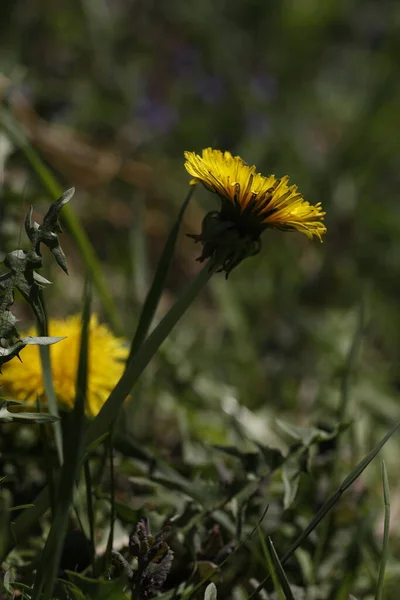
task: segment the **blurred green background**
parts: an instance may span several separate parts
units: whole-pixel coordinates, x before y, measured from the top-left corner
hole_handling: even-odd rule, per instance
[[[2,0],[0,7],[0,92],[4,109],[10,112],[64,188],[76,186],[72,208],[82,221],[101,262],[126,337],[132,334],[142,301],[170,227],[187,192],[189,178],[183,167],[183,152],[211,146],[237,154],[264,174],[288,175],[310,203],[323,202],[328,232],[322,245],[297,233],[265,232],[261,254],[242,263],[227,280],[217,275],[163,347],[158,361],[152,363],[129,408],[125,426],[138,442],[161,448],[167,456],[183,455],[190,464],[202,464],[206,443],[250,444],[255,441],[274,446],[283,444],[276,423],[276,416],[299,426],[330,425],[337,416],[341,386],[350,386],[345,416],[355,421],[343,453],[343,477],[399,417],[400,308],[400,160],[400,4],[393,0],[283,0],[279,2],[227,0],[67,0]],[[42,212],[50,199],[37,175],[13,139],[1,137],[1,254],[19,246],[22,220],[31,201]],[[185,218],[160,315],[198,269],[198,248],[183,233],[198,233],[204,212],[217,205],[217,198],[199,188]],[[83,282],[82,261],[68,230],[61,240],[71,268],[68,281],[48,260],[47,275],[55,284],[48,294],[49,314],[61,315],[79,311]],[[399,507],[398,456],[399,440],[386,449],[395,512]],[[368,474],[374,516],[381,510],[379,463]],[[346,378],[349,348],[362,333],[348,382]],[[392,545],[400,552],[400,532],[393,518]],[[29,324],[29,313],[21,306],[22,324]],[[96,309],[107,319],[99,301]]]

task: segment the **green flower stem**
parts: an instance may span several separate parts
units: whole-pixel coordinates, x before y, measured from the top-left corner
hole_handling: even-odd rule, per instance
[[[68,204],[63,209],[61,220],[67,227],[73,237],[82,256],[86,269],[91,275],[93,281],[108,317],[115,331],[121,335],[124,331],[111,295],[104,278],[101,267],[91,243],[79,220]],[[2,108],[0,112],[0,126],[5,132],[13,143],[22,151],[33,169],[50,195],[55,200],[62,196],[64,191],[56,179],[29,142],[19,125],[8,110]]]
[[[59,414],[57,400],[54,388],[52,375],[50,351],[48,346],[39,346],[40,358],[41,363],[43,380],[49,412],[52,415],[59,418]],[[52,424],[53,429],[59,464],[61,466],[63,462],[63,448],[61,424],[59,419]]]
[[[50,351],[49,347],[40,345],[39,348],[42,373],[44,387],[49,413],[58,419],[52,424],[59,463],[60,467],[63,463],[63,445],[61,423],[59,420],[59,413],[57,400],[55,392],[52,371]],[[48,328],[46,308],[43,291],[39,292],[40,301],[42,305],[45,320],[42,323],[37,317],[37,332],[39,336],[49,336]]]
[[[88,430],[85,441],[85,446],[87,447],[108,431],[126,398],[136,383],[139,377],[164,341],[199,293],[210,279],[217,268],[206,264],[197,276],[189,285],[181,296],[142,345],[136,355],[128,363],[124,373]]]
[[[206,264],[196,277],[189,285],[181,296],[149,336],[140,348],[138,352],[127,365],[125,372],[103,406],[100,412],[90,425],[84,440],[85,454],[95,442],[110,430],[126,398],[136,383],[142,373],[161,345],[197,296],[201,291],[218,268],[214,265]],[[18,541],[22,539],[26,530],[48,509],[50,500],[47,486],[45,487],[35,499],[33,507],[25,510],[15,521],[12,527],[11,538],[6,555]]]

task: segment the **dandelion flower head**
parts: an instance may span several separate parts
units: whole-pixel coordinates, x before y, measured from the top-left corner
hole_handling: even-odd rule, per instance
[[[221,266],[223,271],[232,268],[245,257],[256,253],[260,247],[260,235],[266,228],[275,228],[287,231],[299,231],[311,238],[315,237],[322,241],[322,237],[327,231],[322,219],[325,215],[320,203],[313,205],[306,201],[294,185],[290,186],[288,176],[277,179],[274,175],[264,176],[256,172],[256,166],[249,166],[238,156],[234,156],[229,152],[207,148],[202,151],[202,157],[193,152],[185,152],[185,168],[192,177],[191,184],[202,183],[206,188],[219,196],[221,200],[221,210],[209,213],[203,222],[203,230],[201,236],[191,236],[203,243],[203,254],[200,260],[215,256],[221,248],[217,242],[225,232],[236,239],[244,242],[241,249],[237,248],[236,256],[229,256],[226,264]]]
[[[92,314],[89,327],[87,415],[96,416],[124,371],[124,363],[129,351],[122,339],[115,337],[106,325],[99,323],[97,316]],[[50,347],[54,387],[60,408],[73,408],[76,392],[76,381],[79,359],[81,328],[81,315],[74,315],[64,319],[51,319],[49,325],[50,335],[67,337]],[[45,396],[40,357],[38,346],[28,345],[21,352],[22,363],[14,359],[3,366],[3,375],[0,375],[0,392],[3,397],[23,401],[30,405],[35,404],[38,396],[45,403]],[[32,328],[20,337],[36,335],[36,330]]]

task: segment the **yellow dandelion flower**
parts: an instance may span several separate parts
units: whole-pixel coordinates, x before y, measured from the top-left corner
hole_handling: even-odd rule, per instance
[[[87,413],[91,416],[96,416],[123,373],[125,360],[129,351],[123,344],[123,340],[115,337],[106,325],[100,324],[96,315],[92,315],[89,328],[88,372]],[[65,339],[50,347],[54,387],[61,408],[72,408],[76,393],[76,381],[79,356],[81,329],[81,315],[75,315],[64,319],[54,319],[49,322],[50,336],[67,336]],[[26,346],[21,352],[22,365],[18,360],[13,360],[3,365],[3,374],[0,378],[0,395],[7,398],[24,401],[28,404],[35,404],[38,395],[45,403],[44,387],[38,346]],[[36,330],[33,328],[21,337],[36,335]]]
[[[314,236],[321,241],[326,228],[322,221],[325,214],[320,203],[312,205],[303,198],[295,185],[289,186],[288,175],[278,179],[273,175],[264,176],[256,172],[256,166],[249,166],[238,156],[234,157],[228,152],[206,148],[200,156],[192,152],[185,152],[185,168],[192,177],[191,184],[201,183],[209,190],[219,195],[221,202],[221,210],[209,213],[203,222],[203,230],[201,235],[191,237],[203,243],[203,254],[199,259],[216,258],[221,262],[221,270],[228,272],[244,258],[260,251],[260,235],[266,228],[276,228],[288,231],[299,231],[307,235],[310,239]],[[222,236],[224,244],[222,249],[221,242]],[[231,243],[237,244],[235,250]]]

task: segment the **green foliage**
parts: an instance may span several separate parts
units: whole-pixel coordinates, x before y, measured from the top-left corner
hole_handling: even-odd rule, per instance
[[[259,0],[222,2],[70,2],[46,3],[0,2],[0,42],[5,59],[1,76],[0,143],[0,253],[7,271],[0,275],[0,364],[15,358],[27,343],[51,344],[59,340],[46,336],[46,317],[80,310],[85,270],[93,280],[95,308],[132,347],[125,372],[96,419],[87,422],[82,409],[87,367],[82,345],[76,412],[55,418],[58,410],[48,349],[41,347],[43,377],[51,415],[25,413],[14,401],[0,400],[0,545],[4,597],[121,600],[149,596],[155,591],[160,600],[279,598],[302,600],[397,600],[400,578],[397,558],[400,538],[395,518],[390,524],[389,482],[395,514],[398,465],[400,235],[398,197],[399,18],[396,2],[263,2]],[[183,151],[212,146],[238,154],[264,174],[288,175],[310,203],[323,202],[328,233],[322,247],[294,234],[266,231],[262,250],[233,270],[228,281],[206,268],[197,275],[197,245],[204,216],[215,210],[214,199],[202,189],[182,204],[188,180],[183,168]],[[70,275],[68,286],[61,270],[45,265],[44,276],[37,272],[44,244],[66,271],[57,223],[67,181],[76,185],[78,202],[61,210]],[[19,338],[16,319],[28,319],[24,304],[12,304],[14,288],[30,303],[42,327],[39,338]],[[32,250],[21,250],[19,223],[31,203],[41,209],[49,200],[56,201],[40,226],[28,215],[25,226]],[[376,457],[379,451],[384,456],[383,502]],[[139,523],[147,523],[138,544],[129,542]],[[160,576],[161,587],[149,585],[148,574]],[[168,538],[150,534],[170,528]],[[31,424],[41,423],[41,436]]]
[[[51,283],[37,273],[36,269],[42,267],[41,244],[47,246],[53,254],[57,262],[66,273],[68,272],[65,256],[59,243],[58,234],[61,230],[58,219],[61,208],[70,200],[75,190],[71,189],[51,205],[43,220],[42,226],[32,220],[33,207],[31,206],[25,221],[25,230],[32,247],[30,251],[16,250],[7,254],[3,262],[8,271],[7,273],[0,275],[0,337],[1,341],[0,356],[0,366],[17,356],[27,343],[45,345],[57,342],[61,338],[53,338],[47,337],[37,338],[32,336],[28,339],[21,340],[15,325],[17,320],[11,310],[14,300],[14,289],[18,290],[26,301],[31,307],[37,320],[39,330],[43,332],[47,331],[46,318],[41,292],[42,286]]]
[[[0,398],[0,422],[7,423],[11,422],[18,423],[25,423],[27,422],[39,424],[52,423],[58,419],[52,415],[28,412],[13,412],[8,410],[9,405],[11,407],[23,406],[22,402],[6,400],[7,399]]]

